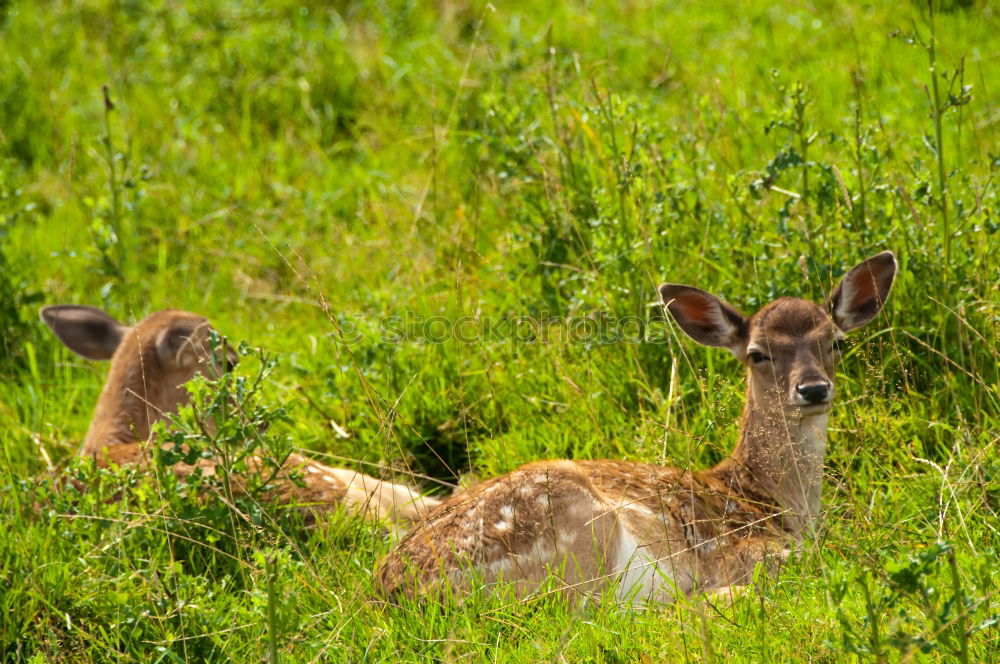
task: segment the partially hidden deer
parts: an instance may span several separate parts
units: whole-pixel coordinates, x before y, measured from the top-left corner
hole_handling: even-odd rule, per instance
[[[190,399],[184,385],[200,372],[215,377],[235,364],[236,354],[226,345],[214,353],[209,342],[211,326],[203,316],[176,310],[161,310],[128,327],[98,308],[83,306],[61,305],[41,308],[41,317],[65,346],[80,356],[93,360],[110,360],[110,369],[79,455],[94,458],[99,466],[134,464],[148,467],[156,453],[149,435],[154,424],[173,416]],[[354,470],[331,467],[294,452],[282,461],[272,490],[263,497],[300,508],[308,513],[343,508],[373,519],[384,519],[399,527],[406,527],[438,504],[438,499],[423,495],[411,487],[379,480]],[[170,469],[183,479],[199,468],[203,475],[215,475],[219,460],[205,457],[192,465],[177,463]],[[271,467],[258,456],[251,456],[247,465],[262,472]],[[233,490],[238,494],[244,490],[238,480]]]
[[[546,580],[561,594],[597,596],[609,591],[625,602],[669,601],[701,590],[715,595],[749,582],[758,563],[771,568],[812,531],[819,514],[828,418],[834,396],[834,373],[844,335],[876,318],[888,296],[898,267],[892,252],[883,252],[855,266],[843,278],[823,307],[800,298],[780,298],[748,317],[711,294],[691,286],[664,284],[659,290],[663,303],[681,330],[698,343],[730,350],[747,368],[746,395],[738,441],[732,454],[713,468],[697,471],[615,460],[559,460],[530,463],[446,500],[401,540],[384,561],[376,578],[381,590],[390,598],[439,595],[447,589],[461,593],[503,579],[518,595],[531,594]]]

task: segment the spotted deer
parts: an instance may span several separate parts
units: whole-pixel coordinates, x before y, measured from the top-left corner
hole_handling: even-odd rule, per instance
[[[691,286],[664,284],[658,290],[665,306],[681,330],[700,344],[728,349],[747,367],[746,397],[738,441],[732,454],[713,468],[695,471],[615,460],[559,460],[530,463],[444,501],[391,550],[378,572],[377,583],[389,598],[439,593],[449,587],[460,592],[503,579],[520,595],[531,593],[548,579],[561,594],[597,595],[610,589],[622,601],[669,601],[696,591],[719,593],[748,582],[757,564],[777,562],[812,530],[820,511],[821,484],[829,413],[834,396],[834,371],[844,335],[876,318],[888,296],[897,268],[892,252],[883,252],[857,265],[844,276],[823,307],[800,298],[780,298],[748,317],[711,294]]]
[[[203,316],[176,310],[162,310],[129,327],[97,308],[84,306],[48,306],[41,309],[41,318],[71,351],[90,360],[110,360],[110,371],[99,398],[85,439],[78,455],[94,458],[99,466],[134,464],[147,467],[152,461],[150,434],[153,425],[174,415],[190,398],[184,385],[200,372],[215,377],[235,364],[237,355],[225,345],[219,353],[210,350],[210,325]],[[323,512],[339,506],[372,519],[385,519],[401,527],[418,520],[440,501],[420,494],[410,487],[382,481],[356,471],[331,467],[293,452],[283,462],[273,492],[265,497],[312,512]],[[199,468],[205,476],[214,474],[219,464],[216,459],[201,459],[193,465],[178,463],[171,468],[178,477],[186,477]],[[247,465],[262,472],[269,467],[260,457],[252,456]],[[294,471],[301,476],[303,487],[288,475]],[[236,485],[236,493],[242,492],[242,485]]]

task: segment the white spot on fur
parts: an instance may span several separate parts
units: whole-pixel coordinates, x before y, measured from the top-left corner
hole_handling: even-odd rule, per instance
[[[503,520],[499,520],[494,525],[494,529],[498,532],[502,533],[507,532],[510,528],[510,522]]]
[[[554,554],[554,550],[546,544],[548,542],[536,541],[532,546],[525,558],[533,562],[543,565],[549,562]]]
[[[569,549],[576,542],[576,534],[567,530],[558,530],[557,537],[557,541],[560,548]]]
[[[513,519],[514,514],[513,509],[510,505],[505,505],[499,509],[501,518],[507,520]]]

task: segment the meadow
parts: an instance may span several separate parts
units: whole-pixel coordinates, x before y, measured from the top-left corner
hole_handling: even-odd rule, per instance
[[[0,5],[0,657],[5,662],[676,662],[1000,662],[1000,260],[1000,7],[989,1],[768,2],[412,0],[188,3],[172,0],[4,0]],[[415,483],[434,494],[544,458],[613,458],[702,468],[721,459],[734,444],[744,389],[743,370],[731,356],[692,344],[665,320],[655,287],[666,280],[715,292],[748,314],[781,294],[822,300],[848,267],[885,248],[895,251],[901,269],[884,315],[853,337],[840,368],[826,467],[823,526],[777,576],[759,574],[749,595],[718,607],[697,596],[670,606],[621,607],[609,598],[571,603],[544,592],[525,600],[486,591],[438,602],[383,603],[372,576],[395,538],[387,527],[337,513],[309,530],[274,506],[257,506],[237,521],[225,506],[201,502],[167,475],[96,470],[71,458],[86,430],[107,367],[73,356],[37,318],[41,304],[90,304],[130,322],[167,306],[202,313],[232,341],[249,343],[238,373],[258,387],[238,395],[270,446],[293,445],[331,463]],[[54,491],[58,474],[76,474],[96,487],[85,495]],[[175,426],[197,439],[197,413],[188,411]]]

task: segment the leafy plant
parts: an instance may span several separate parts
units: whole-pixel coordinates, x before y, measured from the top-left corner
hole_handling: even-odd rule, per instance
[[[963,583],[954,549],[944,542],[939,542],[919,552],[889,563],[884,567],[884,575],[873,575],[865,571],[850,578],[842,576],[832,581],[829,593],[841,626],[841,649],[878,663],[910,658],[917,652],[925,654],[940,651],[959,662],[970,662],[969,643],[975,634],[1000,624],[1000,615],[990,612],[990,603],[986,597],[973,597],[968,595]],[[865,615],[859,622],[845,611],[846,600],[852,591],[860,591]]]

